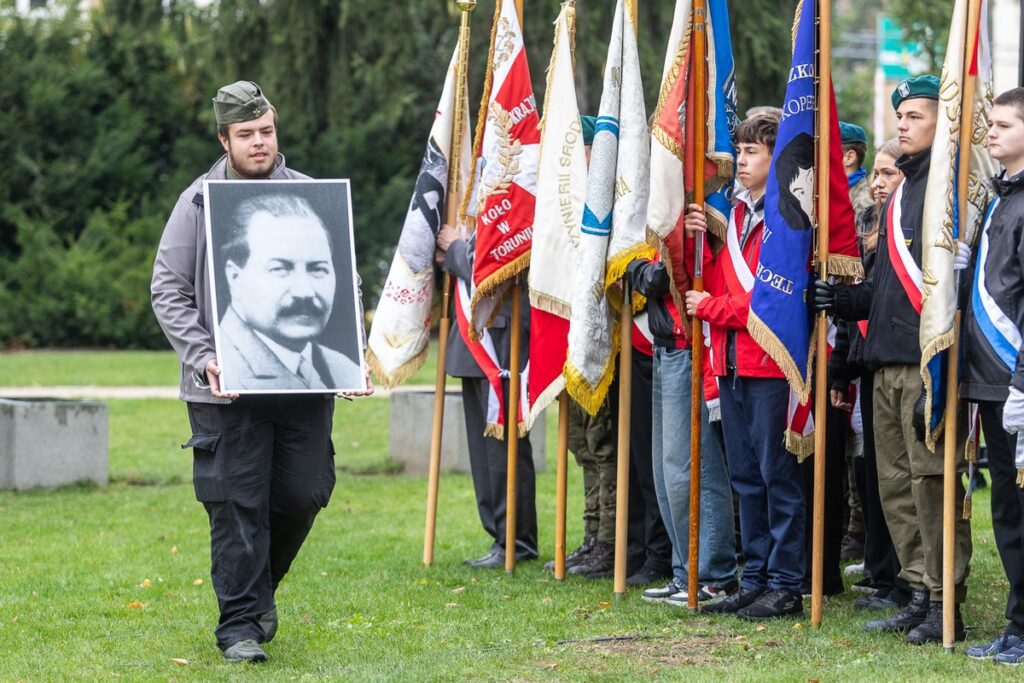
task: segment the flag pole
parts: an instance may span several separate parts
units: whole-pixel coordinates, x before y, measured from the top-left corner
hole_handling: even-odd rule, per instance
[[[619,327],[620,354],[619,361],[619,393],[617,451],[616,511],[614,569],[614,593],[617,598],[624,597],[626,589],[628,525],[631,399],[632,369],[632,290],[624,277],[621,282],[622,292]],[[637,23],[638,13],[637,0],[626,0],[627,7],[631,14],[634,31],[638,31]]]
[[[569,399],[567,391],[563,389],[559,396],[559,414],[557,447],[555,537],[555,566],[554,575],[556,580],[564,580],[566,573],[565,561],[566,555],[567,478]],[[575,66],[575,19],[567,26],[570,39],[570,52]],[[570,0],[574,8],[576,0]]]
[[[822,622],[824,518],[825,468],[827,425],[826,411],[829,393],[827,385],[827,314],[822,310],[816,320],[815,411],[815,420],[813,502],[811,619],[813,627],[820,627]],[[831,118],[831,49],[830,40],[831,0],[823,0],[819,3],[818,28],[817,129],[817,239],[818,277],[823,280],[828,279],[829,235],[830,124]]]
[[[564,580],[566,573],[566,529],[567,507],[567,473],[569,402],[568,393],[563,389],[559,396],[556,489],[555,546],[555,566],[554,575],[556,580]]]
[[[959,475],[956,468],[959,361],[961,312],[958,306],[954,315],[952,344],[948,350],[944,422],[943,513],[943,644],[946,655],[954,653],[956,592],[955,581],[955,531],[956,485]],[[975,50],[980,12],[980,0],[969,0],[962,74],[958,177],[957,181],[959,237],[963,239],[967,235],[968,211],[969,153],[972,143],[975,88],[975,79],[969,76]],[[955,291],[959,289],[959,273],[953,273]]]
[[[424,565],[430,567],[433,561],[444,413],[445,389],[445,359],[451,323],[450,305],[453,283],[450,274],[445,271],[442,286],[441,315],[439,323],[438,351],[435,376],[435,395],[428,475],[428,491],[423,556]],[[459,207],[461,199],[461,145],[464,132],[465,103],[466,93],[465,89],[470,37],[470,15],[476,5],[476,0],[457,0],[457,6],[462,11],[459,38],[459,56],[456,68],[455,80],[456,86],[445,213],[446,224],[452,226],[457,224]]]
[[[505,436],[507,445],[505,569],[506,573],[512,573],[516,566],[516,553],[517,519],[519,425],[521,334],[521,291],[520,276],[516,274],[511,289],[511,313],[509,387]],[[523,0],[514,0],[521,31],[523,20]]]
[[[703,322],[695,316],[691,320],[691,341],[692,363],[690,419],[690,453],[689,530],[687,608],[695,611],[698,606],[698,600],[701,480],[702,456],[701,448],[702,436],[703,370]],[[703,205],[705,196],[706,116],[706,54],[707,46],[705,25],[706,13],[705,0],[693,0],[693,58],[695,66],[694,88],[696,96],[692,115],[696,130],[694,149],[694,201]],[[704,292],[704,282],[702,269],[705,244],[704,234],[698,234],[695,239],[695,256],[693,290]]]

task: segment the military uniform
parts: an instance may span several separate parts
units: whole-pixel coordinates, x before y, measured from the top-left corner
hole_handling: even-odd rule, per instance
[[[603,543],[615,543],[616,467],[614,430],[609,406],[606,402],[595,416],[591,416],[580,406],[574,402],[570,404],[568,446],[583,471],[584,497],[584,539],[595,539]]]

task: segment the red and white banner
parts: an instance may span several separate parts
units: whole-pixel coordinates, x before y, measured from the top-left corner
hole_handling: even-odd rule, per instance
[[[476,178],[472,211],[476,218],[476,232],[471,323],[471,334],[477,335],[483,332],[508,292],[511,278],[528,267],[533,231],[540,134],[538,116],[521,28],[514,1],[499,0],[496,7],[485,93],[477,130]]]

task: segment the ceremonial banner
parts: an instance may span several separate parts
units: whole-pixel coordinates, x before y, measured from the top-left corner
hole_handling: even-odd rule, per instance
[[[635,33],[628,1],[617,1],[590,164],[580,238],[580,250],[572,302],[568,357],[565,368],[567,390],[573,398],[592,415],[598,411],[612,379],[619,333],[605,289],[621,277],[630,259],[652,255],[652,251],[645,241],[645,218],[648,194],[649,164],[649,142]]]
[[[499,0],[496,8],[484,94],[478,123],[475,197],[476,241],[473,278],[471,334],[478,335],[487,327],[508,291],[511,278],[528,267],[535,208],[536,178],[540,139],[539,122],[521,29],[514,2]]]
[[[940,85],[938,118],[925,197],[922,225],[922,298],[920,336],[922,352],[921,371],[928,397],[926,401],[926,444],[933,450],[941,427],[945,404],[945,352],[953,343],[953,324],[957,303],[957,280],[952,267],[957,240],[974,245],[992,192],[991,183],[996,167],[985,146],[988,116],[991,110],[993,95],[991,60],[988,36],[987,0],[982,0],[977,35],[968,37],[968,0],[956,0]],[[971,144],[965,159],[960,149],[961,111],[964,83],[968,78],[974,80],[974,93]],[[958,206],[960,163],[969,164],[966,208]],[[960,213],[966,211],[967,234],[960,235]],[[964,54],[971,54],[968,73],[964,73]]]
[[[526,388],[529,404],[526,422],[529,428],[537,416],[565,387],[563,368],[567,357],[569,323],[587,177],[587,163],[575,88],[570,27],[576,23],[574,2],[565,2],[555,24],[554,47],[548,73],[542,128],[533,241],[529,278],[531,309],[530,345],[530,372]]]
[[[812,313],[807,305],[807,291],[814,279],[810,266],[813,253],[815,215],[816,103],[815,2],[806,0],[798,7],[792,64],[766,192],[764,233],[752,296],[748,321],[748,331],[781,368],[801,403],[809,398],[813,339]],[[831,119],[823,124],[830,126],[829,173],[830,188],[829,225],[830,239],[829,274],[862,276],[852,206],[849,199],[847,178],[842,163],[841,140],[831,84],[822,84],[833,103]]]
[[[693,200],[695,160],[691,151],[699,122],[687,116],[696,97],[694,71],[697,67],[692,58],[692,0],[677,0],[651,139],[650,198],[647,217],[648,240],[659,249],[672,277],[672,294],[680,311],[685,311],[679,293],[689,288],[683,257],[683,221],[685,205]],[[706,211],[710,233],[724,242],[730,207],[735,155],[733,138],[738,122],[735,103],[735,82],[727,0],[709,0],[705,28],[707,36],[707,137],[705,165]]]
[[[435,282],[433,258],[437,233],[443,222],[452,149],[452,135],[457,93],[466,89],[457,87],[456,74],[461,44],[457,44],[448,71],[410,205],[382,294],[374,315],[368,341],[367,362],[380,383],[387,387],[393,387],[407,380],[421,367],[427,355],[431,321],[430,314]],[[460,187],[465,188],[470,171],[471,151],[468,98],[463,100],[463,139],[460,146]]]

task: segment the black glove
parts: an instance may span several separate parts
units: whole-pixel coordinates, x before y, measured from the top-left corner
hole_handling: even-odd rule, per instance
[[[922,391],[921,395],[914,405],[912,424],[919,441],[925,442],[926,436],[925,416],[927,397],[926,392]]]
[[[670,278],[663,262],[652,262],[641,259],[635,259],[628,264],[626,271],[626,276],[629,280],[634,290],[649,298],[659,297],[667,293],[670,287]]]
[[[831,284],[825,281],[819,279],[814,282],[811,300],[811,307],[815,312],[830,311],[834,308],[836,302],[835,287]]]

